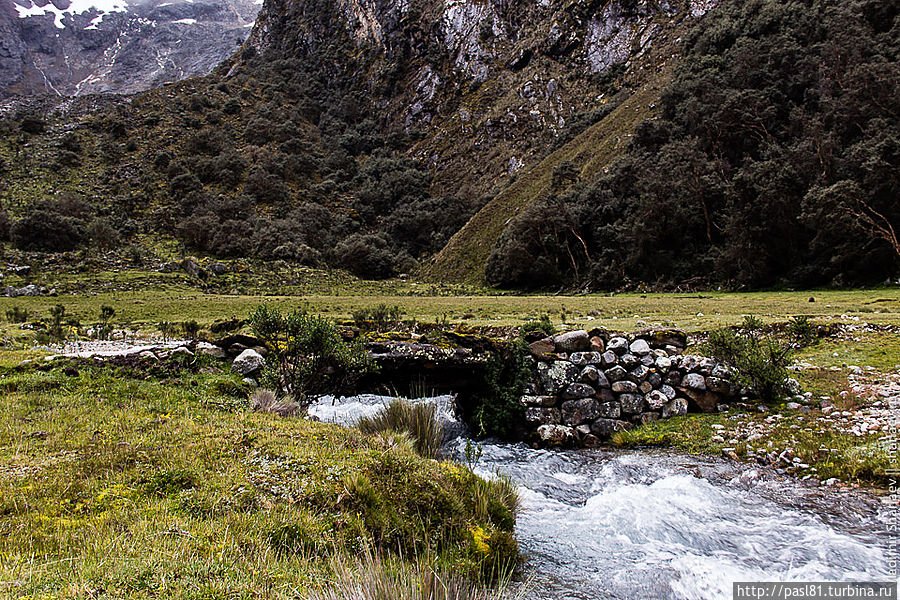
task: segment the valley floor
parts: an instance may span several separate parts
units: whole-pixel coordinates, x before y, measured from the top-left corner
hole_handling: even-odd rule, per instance
[[[209,293],[173,279],[160,286],[156,274],[146,274],[147,286],[132,272],[120,289],[86,288],[86,293],[0,299],[0,313],[27,312],[25,323],[3,323],[0,356],[0,595],[35,598],[248,597],[291,598],[334,571],[333,550],[355,552],[368,541],[407,553],[423,552],[440,567],[478,575],[503,546],[506,523],[485,508],[482,486],[465,466],[423,459],[401,443],[337,427],[247,411],[247,389],[236,376],[214,363],[180,363],[96,365],[88,361],[42,361],[53,350],[37,343],[33,322],[48,320],[52,306],[61,305],[86,328],[97,323],[102,305],[114,308],[114,322],[126,337],[161,338],[160,324],[196,321],[202,337],[219,322],[244,319],[262,301],[284,309],[297,307],[346,322],[362,309],[398,306],[403,319],[444,323],[470,329],[488,326],[495,335],[513,335],[515,327],[546,314],[558,328],[601,327],[625,331],[652,326],[681,326],[701,341],[705,330],[739,323],[746,314],[774,323],[802,314],[823,325],[841,324],[839,332],[802,351],[795,365],[796,376],[811,395],[802,403],[770,405],[763,411],[738,407],[727,413],[688,416],[647,425],[613,440],[627,447],[667,446],[693,453],[722,455],[774,466],[784,475],[839,486],[887,487],[886,470],[898,467],[883,441],[897,432],[900,409],[900,289],[760,293],[644,294],[562,296],[516,295],[396,281],[380,284],[345,282],[303,296]]]

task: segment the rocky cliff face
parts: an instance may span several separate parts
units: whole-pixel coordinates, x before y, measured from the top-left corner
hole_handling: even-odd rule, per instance
[[[233,53],[248,36],[261,3],[254,0],[184,0],[178,1],[144,0],[0,0],[0,97],[34,94],[79,95],[104,92],[134,93],[190,76],[204,74]]]
[[[356,78],[374,104],[376,116],[393,125],[421,132],[424,138],[416,148],[418,156],[436,170],[437,186],[457,187],[463,172],[468,182],[481,190],[504,184],[504,178],[536,164],[559,133],[580,116],[606,105],[622,86],[634,88],[665,66],[682,26],[703,15],[716,3],[712,0],[546,0],[526,1],[496,0],[266,0],[249,43],[265,55],[281,57],[341,57],[327,66],[338,77],[341,66]]]

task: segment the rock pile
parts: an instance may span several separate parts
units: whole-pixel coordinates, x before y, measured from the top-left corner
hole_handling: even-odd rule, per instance
[[[619,431],[661,419],[685,414],[689,411],[712,412],[738,394],[729,369],[710,358],[683,354],[686,344],[685,333],[675,330],[642,331],[630,337],[612,336],[602,330],[568,332],[533,342],[530,347],[535,361],[535,378],[520,401],[525,408],[525,417],[534,440],[544,445],[595,445]]]

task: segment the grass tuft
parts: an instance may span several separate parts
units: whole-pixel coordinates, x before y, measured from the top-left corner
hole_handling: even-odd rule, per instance
[[[357,427],[364,433],[376,433],[389,432],[406,433],[412,438],[415,449],[421,456],[428,458],[436,458],[439,454],[444,437],[443,425],[437,419],[436,408],[433,404],[413,403],[403,399],[399,399],[392,402],[375,416],[361,419]]]

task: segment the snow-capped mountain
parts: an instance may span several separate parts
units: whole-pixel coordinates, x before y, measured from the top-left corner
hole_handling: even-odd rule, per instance
[[[134,93],[190,76],[205,73],[234,52],[250,32],[263,0],[0,0],[0,97],[41,93],[79,95],[102,92]]]

